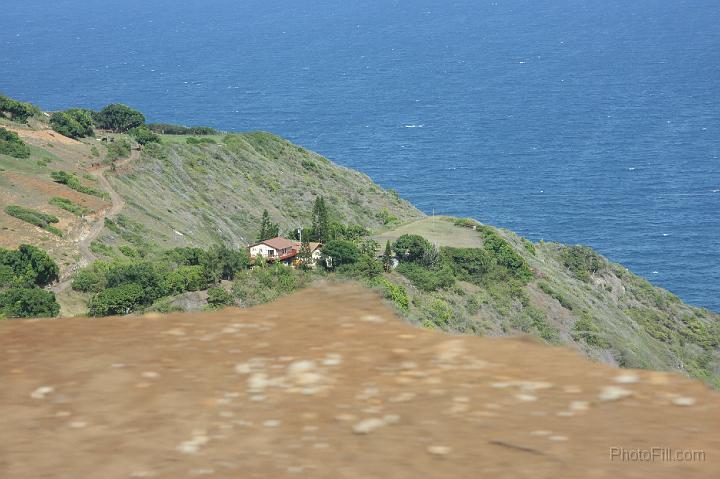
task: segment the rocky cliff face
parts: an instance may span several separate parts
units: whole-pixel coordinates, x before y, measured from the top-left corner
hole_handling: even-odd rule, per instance
[[[532,340],[461,337],[412,327],[399,319],[374,293],[352,285],[319,286],[254,309],[121,318],[0,322],[1,396],[0,470],[5,478],[251,477],[406,478],[429,477],[718,477],[720,398],[701,384],[670,373],[618,369],[590,362],[571,351],[539,344]],[[654,450],[658,456],[653,462],[632,461],[636,450]],[[694,450],[694,460],[672,461],[666,455]]]

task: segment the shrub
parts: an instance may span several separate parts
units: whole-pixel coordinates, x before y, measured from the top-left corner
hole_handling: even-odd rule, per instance
[[[396,270],[408,279],[417,288],[427,292],[430,292],[451,287],[455,283],[455,278],[451,268],[446,265],[436,269],[432,269],[413,263],[403,263]]]
[[[60,197],[54,197],[48,202],[51,204],[74,214],[79,217],[83,216],[92,212],[92,210],[86,207],[77,204],[68,199]]]
[[[90,301],[88,307],[88,311],[91,316],[96,316],[123,315],[131,313],[145,302],[146,295],[140,285],[135,283],[122,284],[124,285],[109,288],[97,293]]]
[[[461,248],[443,247],[441,250],[441,255],[444,261],[450,265],[458,278],[462,280],[474,283],[479,284],[485,275],[494,268],[495,263],[492,257],[486,250],[478,248]]]
[[[93,124],[92,113],[87,110],[77,109],[71,109],[53,113],[50,119],[50,125],[55,131],[65,136],[76,139],[79,138],[88,137],[93,135]]]
[[[0,127],[0,154],[8,155],[9,156],[20,159],[29,158],[31,154],[30,148],[24,143],[16,133]]]
[[[14,287],[0,293],[0,311],[4,316],[12,318],[49,317],[54,317],[59,313],[60,307],[57,302],[54,294],[39,288],[20,288]]]
[[[16,250],[8,250],[0,248],[0,266],[2,266],[3,276],[3,281],[7,284],[12,284],[25,287],[36,285],[42,287],[58,280],[59,276],[59,270],[58,266],[49,256],[46,252],[34,246],[23,244]]]
[[[51,173],[51,177],[55,182],[63,184],[76,191],[105,199],[109,199],[109,195],[105,192],[82,184],[79,178],[74,174],[63,171],[55,171]]]
[[[129,133],[135,140],[138,144],[145,145],[151,143],[160,143],[160,137],[155,133],[143,126],[140,127],[136,127],[130,130]]]
[[[584,281],[589,281],[590,275],[599,272],[606,266],[606,262],[593,250],[587,246],[579,245],[563,247],[560,256],[561,261],[566,268],[576,277]]]
[[[156,133],[172,135],[213,135],[218,134],[218,131],[212,128],[203,126],[191,127],[187,127],[178,125],[159,123],[152,123],[146,125],[148,129]]]
[[[445,330],[449,329],[455,320],[455,314],[451,307],[444,301],[440,299],[433,299],[430,303],[423,306],[421,316],[422,325],[427,328],[432,329],[436,329],[437,328]]]
[[[110,161],[114,161],[120,158],[125,158],[129,157],[131,150],[131,144],[125,139],[120,139],[120,140],[107,144],[107,157]]]
[[[322,248],[323,255],[327,258],[331,258],[331,269],[335,269],[345,265],[350,265],[356,262],[360,256],[360,252],[356,245],[352,241],[346,240],[330,240]]]
[[[215,245],[207,253],[202,256],[201,263],[204,266],[209,278],[213,282],[217,282],[221,280],[233,280],[239,270],[248,269],[250,261],[247,250],[233,250],[223,245]]]
[[[55,216],[32,209],[16,205],[10,205],[5,208],[5,212],[9,215],[34,225],[59,236],[62,236],[62,232],[50,224],[59,223],[59,219]]]
[[[498,267],[495,271],[497,277],[502,278],[509,277],[517,279],[523,282],[528,282],[532,277],[532,272],[529,266],[522,256],[517,253],[509,243],[493,231],[488,228],[484,230],[484,249],[492,255]]]
[[[347,275],[356,278],[364,278],[371,279],[383,273],[383,268],[381,263],[371,256],[361,254],[355,262],[350,264],[344,264],[337,268],[338,273]]]
[[[470,218],[453,218],[452,221],[455,226],[474,229],[482,225],[477,221]]]
[[[215,287],[208,290],[208,306],[215,309],[220,308],[234,304],[234,299],[232,295],[222,287]]]
[[[204,267],[196,265],[194,266],[180,266],[174,271],[167,273],[162,282],[162,289],[164,293],[172,295],[190,291],[197,291],[205,289],[208,284],[208,279]]]
[[[542,280],[538,282],[538,287],[546,294],[557,300],[563,308],[573,311],[574,305],[563,295],[559,292],[555,291],[550,284]]]
[[[264,268],[257,268],[239,273],[233,287],[233,292],[242,302],[244,306],[251,306],[265,303],[304,287],[312,277],[310,273],[286,267],[280,264]]]
[[[26,123],[29,118],[40,114],[40,110],[35,106],[29,103],[17,101],[4,96],[0,95],[0,114],[9,118],[15,122],[22,123]]]
[[[405,289],[402,285],[397,285],[382,277],[377,277],[375,281],[378,286],[380,287],[384,297],[393,302],[397,308],[406,313],[409,311],[409,300],[408,295]]]
[[[589,315],[583,314],[582,318],[576,321],[571,332],[572,337],[576,341],[584,341],[587,345],[602,348],[609,348],[611,343],[603,336],[600,330]]]
[[[97,293],[108,287],[106,275],[111,266],[110,264],[102,261],[95,261],[89,266],[78,271],[75,275],[72,282],[72,289],[76,291]]]
[[[109,288],[112,288],[128,284],[135,284],[141,287],[142,291],[142,303],[149,304],[165,294],[162,288],[162,283],[165,273],[158,265],[148,262],[132,262],[128,263],[113,264],[106,273],[107,284]]]
[[[104,108],[99,112],[95,114],[94,118],[95,122],[99,128],[109,130],[116,132],[125,132],[133,128],[143,125],[145,121],[144,115],[138,111],[122,104],[110,104]]]

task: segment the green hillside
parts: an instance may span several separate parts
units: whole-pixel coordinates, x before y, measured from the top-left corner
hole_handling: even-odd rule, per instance
[[[257,235],[263,210],[268,211],[283,233],[309,223],[313,202],[317,196],[324,196],[330,208],[330,217],[344,223],[361,225],[373,229],[422,217],[422,213],[393,193],[382,189],[363,174],[334,164],[325,158],[268,133],[254,132],[211,137],[212,143],[187,144],[186,137],[163,135],[163,144],[148,145],[138,161],[128,165],[128,169],[107,176],[112,185],[126,200],[125,216],[148,232],[145,236],[163,246],[191,245],[204,246],[217,242],[240,246],[253,242]],[[100,241],[111,245],[119,239],[117,235],[105,234]]]
[[[454,247],[452,252],[486,250],[486,262],[475,261],[471,254],[460,257],[466,269],[473,264],[482,263],[484,270],[476,275],[454,275],[453,281],[443,284],[442,270],[432,267],[423,275],[412,269],[404,270],[402,266],[385,278],[407,293],[407,306],[399,308],[410,320],[427,327],[462,333],[493,335],[528,333],[552,344],[570,345],[591,358],[625,367],[680,371],[720,387],[720,315],[702,308],[690,307],[670,292],[657,287],[618,264],[609,261],[589,248],[542,242],[536,245],[508,231],[496,229],[473,221],[434,217],[410,223],[376,237],[380,241],[395,240],[403,235],[418,234],[439,248]],[[497,235],[522,259],[516,266],[519,272],[527,265],[530,272],[527,276],[496,272],[502,259],[497,252],[486,249],[488,238]],[[398,294],[386,285],[381,286],[389,299]]]

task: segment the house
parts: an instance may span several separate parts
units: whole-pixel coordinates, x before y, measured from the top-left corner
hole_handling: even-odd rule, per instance
[[[308,266],[314,267],[322,255],[321,250],[322,244],[315,242],[308,242],[311,258]],[[295,242],[294,247],[299,253],[302,246],[302,242]],[[299,266],[301,262],[297,257],[293,262],[293,266]]]
[[[250,246],[249,251],[250,258],[254,259],[259,256],[264,258],[270,262],[281,262],[286,265],[298,266],[302,263],[297,256],[302,248],[302,243],[281,237],[277,237],[271,239],[259,242]],[[321,243],[309,242],[309,247],[311,255],[309,266],[314,267],[317,262],[321,257]]]
[[[264,258],[271,262],[281,261],[286,264],[290,264],[299,251],[299,247],[296,249],[296,242],[281,237],[274,238],[259,242],[249,247],[249,254],[252,260],[259,256]]]

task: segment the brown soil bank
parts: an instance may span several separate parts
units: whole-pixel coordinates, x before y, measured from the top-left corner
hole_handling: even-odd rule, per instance
[[[257,309],[138,318],[7,321],[0,323],[0,408],[0,476],[4,478],[244,478],[303,477],[350,478],[613,477],[720,477],[720,397],[700,384],[673,374],[622,370],[590,362],[569,351],[520,340],[455,337],[418,329],[402,322],[370,292],[348,285],[317,287]]]

